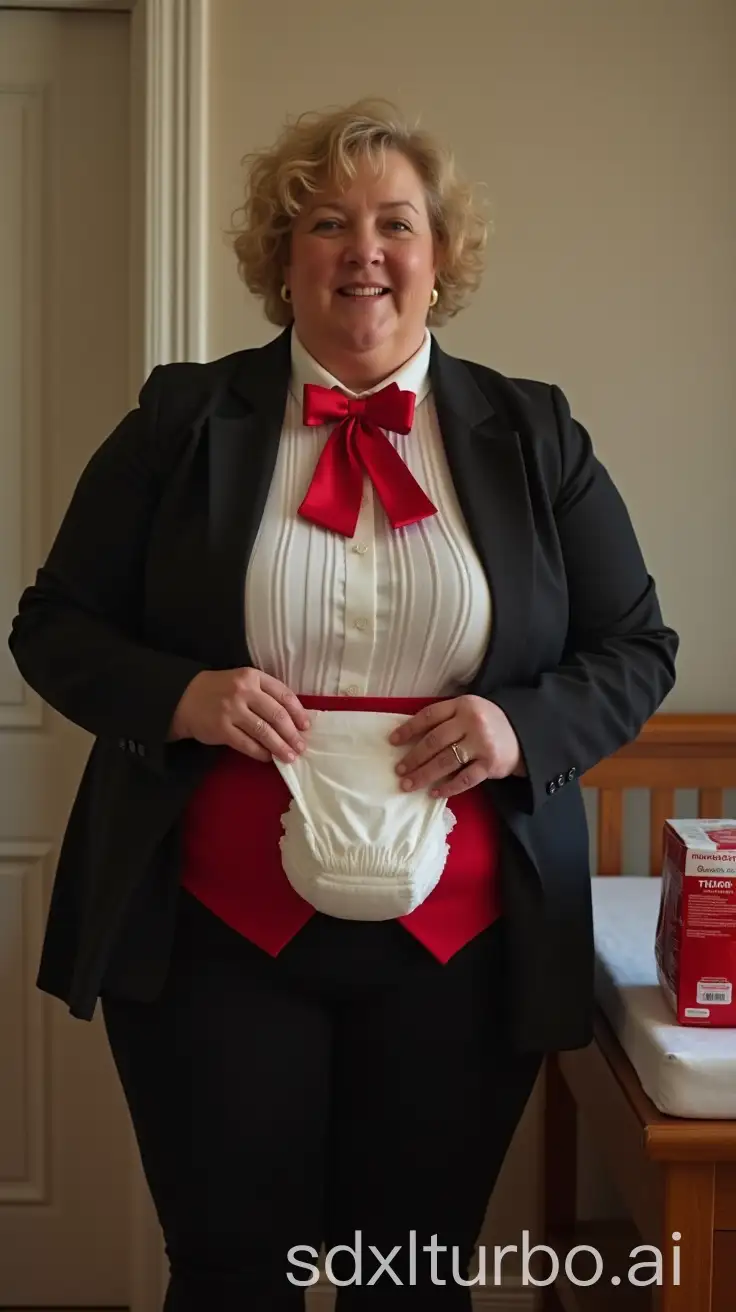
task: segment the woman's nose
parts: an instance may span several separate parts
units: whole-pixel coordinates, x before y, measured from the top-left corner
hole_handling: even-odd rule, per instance
[[[357,227],[349,232],[345,250],[345,256],[348,261],[357,265],[364,267],[381,262],[383,258],[383,249],[380,234],[372,227],[366,225]]]

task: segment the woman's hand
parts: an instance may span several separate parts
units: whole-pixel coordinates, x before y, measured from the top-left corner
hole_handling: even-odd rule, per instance
[[[389,737],[392,743],[399,744],[418,739],[396,767],[402,778],[402,787],[408,789],[432,786],[431,796],[449,797],[468,790],[486,779],[503,779],[510,775],[523,776],[526,772],[518,738],[505,713],[490,700],[474,695],[464,695],[457,698],[431,704],[406,721]],[[451,745],[457,744],[460,755],[465,757],[467,764],[460,766]]]
[[[188,685],[175,711],[169,736],[170,740],[193,738],[205,744],[227,746],[259,761],[268,762],[275,756],[284,761],[291,761],[305,748],[301,733],[310,727],[310,719],[295,694],[279,680],[252,667],[219,671],[201,671]]]

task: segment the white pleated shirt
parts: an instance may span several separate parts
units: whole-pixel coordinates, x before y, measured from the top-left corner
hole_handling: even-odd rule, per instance
[[[444,449],[429,378],[431,337],[428,331],[418,352],[388,379],[362,393],[352,392],[313,359],[292,329],[290,386],[274,473],[246,575],[245,620],[247,646],[255,667],[278,678],[296,693],[319,696],[424,697],[458,696],[477,670],[488,643],[491,624],[491,599],[487,581],[459,505]],[[302,395],[305,382],[339,388],[349,396],[366,395],[392,383],[416,393],[415,418],[409,435],[388,433],[388,437],[439,513],[400,530],[393,529],[367,474],[358,522],[352,539],[314,525],[297,514],[333,425],[311,428],[302,422]]]

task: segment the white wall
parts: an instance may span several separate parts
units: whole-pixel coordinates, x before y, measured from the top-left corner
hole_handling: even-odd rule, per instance
[[[374,94],[390,96],[450,141],[465,169],[487,185],[497,222],[487,279],[473,306],[439,334],[443,346],[509,373],[556,381],[567,393],[629,504],[651,572],[656,576],[666,619],[682,634],[678,686],[667,702],[668,711],[736,711],[733,500],[736,483],[734,331],[736,312],[734,165],[736,10],[731,0],[458,0],[447,6],[419,0],[312,0],[257,6],[237,0],[211,0],[211,240],[209,283],[210,356],[266,341],[274,333],[236,278],[234,260],[221,236],[240,197],[240,158],[247,151],[270,143],[285,116]],[[494,1241],[513,1240],[535,1215],[535,1105],[519,1134],[491,1209]]]

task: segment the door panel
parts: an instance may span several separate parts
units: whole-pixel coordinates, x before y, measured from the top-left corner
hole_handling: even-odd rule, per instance
[[[84,463],[129,405],[129,239],[130,233],[129,18],[126,14],[0,11],[0,584],[0,629],[7,635],[20,593],[47,551]],[[98,1015],[92,1024],[70,1019],[65,1007],[35,990],[35,975],[59,842],[89,746],[88,736],[43,706],[22,683],[3,638],[0,644],[0,1306],[102,1307],[128,1304],[131,1162],[128,1120]]]

